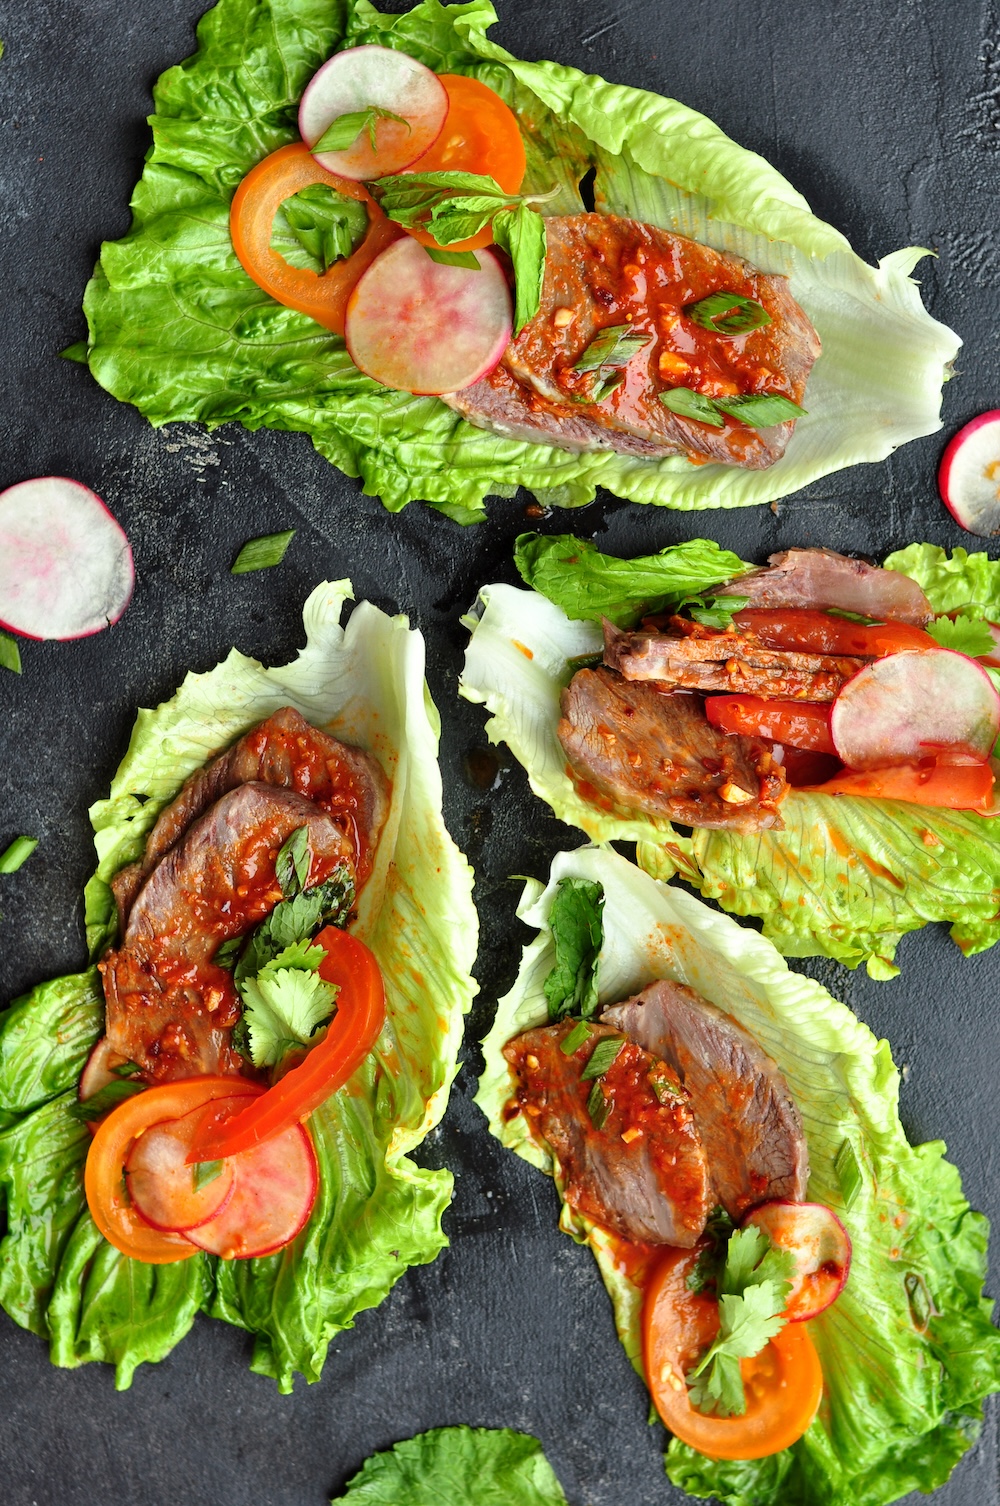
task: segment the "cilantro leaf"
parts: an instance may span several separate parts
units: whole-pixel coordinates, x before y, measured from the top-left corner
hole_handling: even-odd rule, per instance
[[[573,878],[560,880],[550,911],[549,921],[555,948],[555,962],[543,985],[551,1022],[577,1013],[585,1019],[593,1017],[598,1007],[597,978],[598,961],[603,939],[602,913],[604,902],[603,887],[598,883]]]
[[[286,948],[311,938],[322,924],[345,925],[354,902],[356,888],[349,867],[342,865],[328,880],[298,894],[294,898],[282,900],[251,934],[235,967],[234,980],[238,988],[247,977],[254,977]]]
[[[743,1415],[747,1405],[738,1360],[756,1355],[785,1324],[784,1310],[794,1268],[792,1253],[773,1246],[765,1233],[752,1225],[734,1232],[728,1240],[726,1259],[718,1280],[720,1325],[717,1337],[688,1376],[690,1404],[701,1412],[722,1416]]]
[[[954,618],[940,615],[927,625],[926,630],[940,646],[973,657],[977,657],[995,652],[997,645],[987,622],[982,619],[975,619],[965,615],[960,615]]]
[[[277,1066],[289,1050],[309,1045],[312,1034],[330,1017],[335,1004],[337,989],[320,978],[317,973],[292,967],[265,971],[255,979],[246,979],[243,984],[244,1020],[252,1063],[259,1068]]]

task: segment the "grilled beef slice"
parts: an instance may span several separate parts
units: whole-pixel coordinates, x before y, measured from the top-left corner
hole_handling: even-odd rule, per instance
[[[136,1063],[149,1080],[160,1081],[206,1073],[239,1071],[243,1064],[229,1046],[230,1030],[241,1013],[231,974],[211,961],[222,942],[249,931],[283,898],[274,870],[278,849],[296,829],[306,826],[312,855],[308,885],[322,883],[343,865],[353,874],[355,846],[338,819],[295,791],[255,782],[241,784],[212,803],[153,869],[133,901],[121,947],[108,953],[101,964],[107,1010],[106,1034],[115,1053]]]
[[[808,1153],[800,1116],[781,1071],[746,1031],[731,1018],[686,986],[664,979],[650,985],[632,999],[604,1011],[601,1021],[621,1031],[632,1041],[671,1066],[690,1095],[691,1106],[706,1154],[717,1199],[734,1219],[740,1219],[752,1206],[775,1197],[802,1201],[808,1181]]]
[[[728,586],[736,594],[748,597],[750,608],[832,608],[853,612],[881,620],[898,620],[922,627],[934,613],[920,586],[906,575],[822,548],[788,550],[769,556],[769,567],[735,578]]]
[[[594,1025],[588,1040],[569,1056],[560,1047],[576,1022],[568,1021],[528,1031],[509,1043],[503,1051],[517,1078],[516,1106],[525,1116],[533,1134],[549,1147],[559,1164],[567,1204],[627,1240],[692,1248],[701,1234],[711,1207],[708,1167],[686,1095],[673,1071],[632,1043],[624,1042],[616,1060],[601,1079],[598,1091],[609,1110],[604,1124],[597,1129],[587,1105],[595,1084],[580,1077],[598,1041],[621,1034],[607,1027]]]
[[[724,733],[709,724],[700,699],[687,693],[665,694],[642,682],[629,682],[609,668],[580,669],[562,695],[558,736],[574,776],[603,802],[620,814],[659,817],[694,826],[750,831],[782,826],[778,806],[787,790],[783,772],[773,761],[770,743],[755,738]]]
[[[809,372],[821,348],[814,329],[793,298],[786,278],[761,273],[739,258],[638,221],[602,214],[546,218],[547,247],[540,310],[509,346],[499,367],[477,384],[444,399],[472,422],[519,439],[539,440],[572,450],[605,448],[651,457],[679,454],[751,468],[765,468],[781,457],[793,428],[790,422],[759,430],[726,417],[718,428],[673,414],[660,400],[660,394],[682,386],[712,397],[774,392],[801,403]],[[702,328],[684,310],[717,290],[755,298],[769,313],[772,323],[736,338]],[[601,330],[623,325],[649,337],[646,346],[630,359],[616,390],[600,399],[601,373],[575,368]]]
[[[844,683],[863,667],[867,659],[762,648],[753,632],[713,632],[702,635],[679,636],[672,633],[622,631],[604,619],[605,652],[604,663],[629,681],[654,681],[665,690],[687,689],[710,693],[742,693],[774,698],[828,702],[833,701]]]
[[[124,936],[131,905],[150,873],[196,819],[222,795],[244,783],[255,782],[296,791],[330,814],[355,845],[356,885],[360,888],[370,870],[370,859],[387,807],[386,781],[378,765],[368,755],[311,726],[296,710],[285,706],[188,779],[175,799],[161,812],[148,837],[143,859],[121,870],[111,882],[119,910],[120,934]]]

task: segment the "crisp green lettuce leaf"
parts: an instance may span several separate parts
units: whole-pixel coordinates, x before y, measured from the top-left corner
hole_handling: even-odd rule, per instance
[[[963,548],[957,547],[950,554],[938,546],[916,543],[888,556],[884,562],[885,567],[910,576],[918,582],[924,591],[935,613],[942,614],[961,608],[972,608],[974,615],[1000,621],[1000,560],[991,560],[985,552],[970,554]]]
[[[466,1427],[450,1427],[428,1431],[369,1458],[338,1500],[348,1501],[353,1506],[448,1506],[566,1506],[566,1498],[537,1438],[508,1429],[474,1429]]]
[[[843,236],[811,214],[803,198],[763,159],[733,143],[709,120],[675,101],[589,76],[556,63],[522,63],[486,37],[497,16],[489,0],[449,6],[425,0],[403,15],[383,15],[365,0],[222,0],[199,23],[197,54],[161,77],[154,89],[153,146],[132,199],[133,225],[122,241],[106,243],[84,300],[90,370],[103,386],[158,425],[180,420],[304,431],[320,452],[393,510],[421,498],[462,523],[482,519],[484,497],[525,486],[551,505],[576,506],[594,499],[598,485],[632,500],[688,509],[769,501],[843,466],[882,459],[902,442],[938,429],[941,385],[960,342],[925,313],[910,273],[923,251],[900,250],[871,269],[851,252]],[[576,185],[592,165],[599,209],[633,216],[746,257],[768,271],[789,274],[793,291],[821,334],[824,350],[810,379],[806,407],[785,456],[766,472],[691,463],[679,456],[652,463],[600,451],[581,455],[491,435],[468,424],[438,400],[394,392],[359,375],[339,338],[260,292],[235,259],[228,231],[229,199],[244,174],[268,153],[295,138],[295,108],[306,81],[331,52],[343,46],[374,42],[403,49],[435,69],[476,75],[502,95],[522,120],[528,155],[527,192],[560,189],[544,210],[555,215],[583,209]]]
[[[425,689],[423,640],[406,623],[362,602],[341,627],[350,582],[317,586],[304,607],[307,644],[291,664],[269,670],[234,650],[216,670],[188,676],[175,696],[154,710],[140,710],[128,750],[106,798],[91,809],[99,864],[86,890],[87,937],[95,957],[117,934],[110,878],[142,852],[147,831],[186,778],[255,723],[289,703],[316,725],[375,753],[391,783],[391,802],[371,876],[359,899],[356,932],[376,953],[386,982],[387,1022],[372,1054],[344,1089],[332,1096],[310,1121],[321,1170],[321,1190],[308,1225],[291,1247],[269,1258],[218,1263],[201,1254],[176,1266],[149,1268],[120,1256],[99,1237],[86,1211],[81,1175],[89,1134],[68,1112],[85,1057],[103,1029],[103,1003],[96,969],[41,986],[0,1016],[0,1192],[6,1194],[8,1230],[0,1250],[0,1302],[16,1320],[49,1338],[53,1360],[66,1366],[97,1358],[115,1363],[118,1386],[127,1386],[136,1365],[169,1353],[202,1307],[255,1335],[253,1367],[289,1391],[296,1371],[318,1379],[329,1340],[363,1309],[378,1304],[408,1265],[431,1261],[446,1242],[439,1221],[451,1195],[451,1174],[417,1167],[409,1155],[443,1115],[474,985],[470,974],[478,936],[469,869],[442,825],[437,715]]]
[[[953,939],[968,956],[1000,941],[1000,826],[981,816],[896,802],[789,792],[781,807],[784,829],[745,834],[697,829],[687,837],[663,819],[617,816],[582,799],[570,778],[557,734],[561,692],[583,660],[602,651],[602,633],[595,623],[581,620],[591,599],[601,604],[603,585],[621,581],[626,618],[637,614],[653,586],[669,600],[672,560],[678,561],[677,594],[687,594],[689,552],[700,540],[639,560],[635,585],[627,586],[629,562],[570,547],[566,538],[531,562],[541,594],[493,584],[481,590],[460,687],[462,695],[489,708],[488,737],[506,743],[527,771],[532,789],[563,819],[599,841],[636,841],[638,862],[658,879],[678,875],[734,914],[759,918],[766,934],[785,956],[828,955],[853,968],[863,964],[874,978],[896,975],[895,953],[901,936],[932,921],[949,922]],[[937,610],[975,600],[989,613],[1000,566],[958,550],[951,561],[933,546],[917,545],[892,557],[896,569],[910,562]]]
[[[686,982],[741,1023],[782,1069],[802,1116],[810,1153],[809,1199],[825,1202],[845,1221],[853,1242],[852,1276],[837,1303],[809,1325],[823,1364],[825,1391],[818,1417],[799,1444],[775,1458],[732,1465],[712,1461],[673,1440],[667,1454],[668,1475],[692,1494],[717,1498],[728,1506],[883,1506],[916,1488],[928,1491],[940,1484],[977,1435],[983,1397],[1000,1388],[1000,1338],[990,1319],[992,1303],[982,1296],[988,1228],[982,1216],[971,1211],[941,1143],[910,1147],[898,1119],[898,1075],[887,1046],[817,983],[790,971],[771,943],[674,886],[659,884],[609,849],[590,847],[556,857],[547,887],[529,881],[518,914],[539,933],[525,950],[514,988],[500,1001],[494,1026],[484,1044],[485,1069],[477,1097],[495,1135],[526,1159],[560,1177],[547,1152],[531,1137],[522,1114],[508,1120],[504,1112],[514,1086],[501,1048],[514,1035],[548,1021],[544,982],[556,954],[547,920],[559,879],[570,877],[601,883],[605,892],[604,937],[598,976],[601,1003],[610,1006],[660,976]],[[640,1374],[640,1291],[623,1275],[609,1236],[564,1205],[561,1227],[592,1248],[612,1297],[619,1335]],[[845,1205],[834,1161],[847,1140],[862,1170],[861,1186],[849,1211]]]

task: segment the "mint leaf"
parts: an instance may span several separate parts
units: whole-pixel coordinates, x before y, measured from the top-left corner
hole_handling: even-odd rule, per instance
[[[546,247],[545,223],[541,214],[529,207],[527,203],[522,203],[515,209],[503,209],[495,215],[492,228],[495,244],[508,252],[512,263],[515,281],[514,334],[518,334],[522,329],[538,312],[544,278]]]
[[[603,888],[600,884],[580,879],[561,879],[552,903],[549,920],[555,948],[555,962],[543,985],[551,1022],[577,1013],[587,1020],[595,1014],[598,1006],[597,981],[598,958],[603,940],[602,914],[604,902]]]
[[[360,110],[346,113],[334,119],[324,132],[310,148],[313,153],[347,151],[363,133],[367,131],[372,151],[377,151],[377,126],[380,121],[390,119],[406,125],[408,132],[413,132],[410,123],[403,117],[383,108],[370,104]]]
[[[271,249],[292,266],[321,275],[336,261],[350,256],[364,238],[368,227],[368,214],[363,202],[340,194],[326,184],[314,184],[285,199],[275,212],[271,234]]]

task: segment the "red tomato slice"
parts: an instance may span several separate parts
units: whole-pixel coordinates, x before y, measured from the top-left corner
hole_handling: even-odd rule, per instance
[[[858,624],[819,610],[789,609],[747,609],[733,614],[733,622],[738,628],[754,632],[764,647],[798,652],[871,657],[881,657],[907,649],[940,647],[930,635],[918,627],[898,622],[873,625]]]
[[[516,194],[520,191],[526,168],[525,150],[516,116],[495,92],[476,79],[460,75],[443,74],[438,76],[449,97],[449,108],[444,125],[431,147],[405,170],[412,173],[459,171],[491,176],[506,193]],[[492,244],[492,229],[488,226],[474,236],[445,248],[450,251],[476,250]],[[422,244],[434,247],[438,243],[425,231],[416,229],[409,232]]]
[[[201,1076],[153,1087],[122,1102],[98,1127],[88,1153],[85,1171],[85,1190],[90,1213],[103,1236],[123,1254],[154,1265],[193,1257],[196,1249],[182,1235],[157,1231],[136,1213],[126,1195],[124,1173],[125,1163],[135,1139],[153,1125],[166,1120],[177,1120],[214,1099],[259,1095],[262,1089],[246,1080],[231,1076]]]
[[[318,934],[315,944],[328,952],[318,972],[324,980],[338,987],[337,1010],[323,1041],[312,1048],[301,1062],[245,1109],[231,1117],[208,1110],[204,1116],[187,1159],[189,1163],[235,1155],[264,1142],[304,1120],[351,1076],[372,1049],[385,1020],[384,983],[375,955],[358,939],[346,932],[330,926]]]
[[[740,694],[706,697],[705,710],[710,723],[728,733],[751,735],[773,740],[787,746],[809,751],[836,754],[830,730],[830,706],[791,700],[771,700],[757,696]]]
[[[281,148],[255,166],[238,186],[231,205],[230,228],[235,253],[248,276],[281,304],[306,314],[335,333],[343,336],[346,307],[349,295],[363,273],[379,253],[403,232],[388,220],[362,184],[335,176],[322,168],[302,141]],[[281,202],[314,183],[329,186],[344,196],[364,202],[370,223],[365,240],[352,255],[333,264],[324,275],[293,267],[270,248],[273,220]]]
[[[973,765],[953,765],[934,761],[923,765],[903,765],[864,771],[845,770],[823,784],[805,787],[812,792],[827,794],[843,794],[902,801],[930,807],[992,813],[993,805],[994,772],[989,763]]]
[[[711,1457],[721,1459],[755,1459],[780,1452],[801,1437],[814,1418],[821,1397],[823,1381],[819,1360],[804,1322],[787,1325],[755,1358],[741,1361],[747,1405],[744,1415],[727,1418],[703,1415],[690,1405],[684,1376],[718,1332],[718,1305],[710,1296],[689,1291],[685,1283],[700,1252],[669,1249],[655,1269],[645,1295],[642,1318],[644,1368],[651,1395],[663,1422],[681,1441]]]

